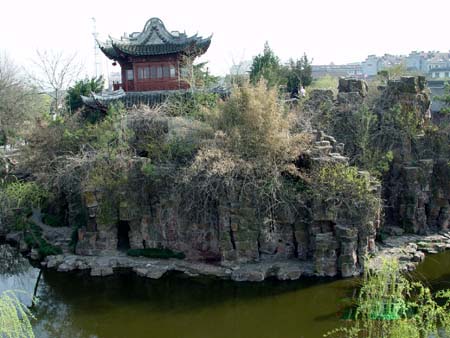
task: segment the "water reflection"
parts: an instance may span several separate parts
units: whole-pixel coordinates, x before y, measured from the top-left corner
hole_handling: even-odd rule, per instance
[[[124,273],[104,278],[94,278],[82,273],[59,273],[55,271],[44,271],[38,290],[40,301],[34,309],[37,319],[34,325],[36,337],[114,338],[131,337],[200,338],[271,338],[276,337],[291,338],[305,338],[320,337],[326,332],[339,325],[339,315],[346,304],[343,300],[352,295],[357,279],[335,280],[306,280],[295,282],[234,283],[227,281],[207,279],[189,279],[173,275],[155,281],[136,277],[132,274]],[[1,252],[0,288],[5,289],[23,289],[31,293],[39,270],[32,267],[19,256],[8,256]],[[427,279],[434,288],[449,287],[450,275],[450,252],[427,257],[419,267],[415,275]]]
[[[27,259],[26,259],[15,249],[7,245],[0,245],[0,293],[1,293],[7,290],[13,290],[19,299],[26,305],[30,306],[32,302],[32,297],[36,283],[40,270],[31,266]]]
[[[125,274],[100,279],[78,274],[63,274],[50,271],[46,271],[43,276],[43,282],[39,294],[41,299],[51,299],[51,303],[47,302],[39,304],[37,316],[40,320],[36,327],[40,336],[77,337],[194,337],[200,338],[243,337],[318,337],[336,325],[342,299],[347,296],[352,288],[353,280],[323,281],[314,280],[282,283],[275,281],[260,283],[234,283],[227,281],[204,279],[188,279],[172,276],[155,281],[139,278],[133,275]]]

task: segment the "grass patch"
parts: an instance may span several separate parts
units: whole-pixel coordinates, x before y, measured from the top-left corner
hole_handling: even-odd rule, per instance
[[[168,259],[171,258],[183,259],[185,258],[185,254],[181,252],[175,252],[169,249],[165,248],[159,249],[161,248],[148,248],[144,249],[130,249],[126,252],[128,256],[137,257],[141,257],[139,256],[150,258]]]

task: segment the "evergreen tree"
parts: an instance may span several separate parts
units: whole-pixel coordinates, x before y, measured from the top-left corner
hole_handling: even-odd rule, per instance
[[[295,61],[291,59],[285,68],[285,72],[287,90],[292,96],[296,96],[299,92],[301,86],[305,87],[309,86],[312,82],[312,71],[311,62],[305,53],[301,58]]]
[[[97,93],[101,92],[103,88],[104,80],[102,76],[94,77],[90,79],[86,79],[77,81],[74,85],[67,90],[66,104],[69,112],[73,112],[82,107],[83,103],[81,97],[81,95],[85,96],[89,96],[91,92]]]
[[[279,59],[272,50],[267,41],[264,46],[264,50],[262,54],[257,55],[253,60],[250,71],[250,81],[255,84],[262,79],[266,80],[269,87],[278,86],[282,80],[281,72],[282,68]]]

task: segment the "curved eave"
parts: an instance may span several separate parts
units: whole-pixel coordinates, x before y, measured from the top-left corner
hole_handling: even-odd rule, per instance
[[[121,54],[129,56],[156,56],[168,54],[185,54],[194,55],[198,56],[206,52],[210,45],[212,39],[208,38],[206,39],[186,42],[181,44],[172,43],[152,45],[138,45],[122,44],[114,43],[112,44],[118,58]]]
[[[211,37],[209,37],[197,43],[195,47],[197,51],[196,56],[199,56],[205,53],[207,53],[206,52],[210,46],[211,42]]]
[[[120,56],[114,48],[115,47],[109,46],[107,46],[100,43],[98,43],[100,49],[105,55],[107,57],[112,60],[117,61],[120,57]]]

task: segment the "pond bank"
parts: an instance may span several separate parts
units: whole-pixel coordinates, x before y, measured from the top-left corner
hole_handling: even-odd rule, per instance
[[[168,272],[181,272],[190,277],[204,276],[209,277],[216,277],[222,279],[229,279],[235,281],[250,281],[254,282],[261,281],[271,277],[280,280],[296,280],[302,277],[309,277],[314,276],[313,265],[308,262],[302,262],[295,260],[272,262],[251,263],[238,265],[234,264],[228,266],[186,261],[177,259],[155,259],[139,257],[131,257],[122,255],[112,256],[90,256],[68,255],[58,255],[56,256],[49,256],[42,264],[48,268],[55,269],[61,272],[65,272],[77,270],[86,270],[90,269],[90,276],[105,276],[112,275],[115,269],[121,269],[125,268],[132,269],[138,276],[145,277],[152,279],[158,279]]]
[[[313,262],[307,261],[294,260],[238,264],[234,263],[218,265],[175,259],[154,259],[139,257],[131,257],[118,253],[117,255],[103,256],[84,256],[67,254],[47,257],[42,266],[62,272],[81,270],[90,270],[90,276],[108,276],[114,274],[114,270],[126,268],[132,270],[139,276],[157,280],[170,271],[181,272],[190,277],[204,276],[237,281],[244,281],[259,282],[271,277],[280,280],[296,280],[302,277],[309,277],[318,276],[315,271]],[[397,258],[403,270],[412,271],[425,257],[425,253],[438,253],[450,248],[450,231],[425,236],[413,235],[390,236],[384,239],[382,243],[379,243],[377,252],[371,263],[376,268],[383,258]]]

